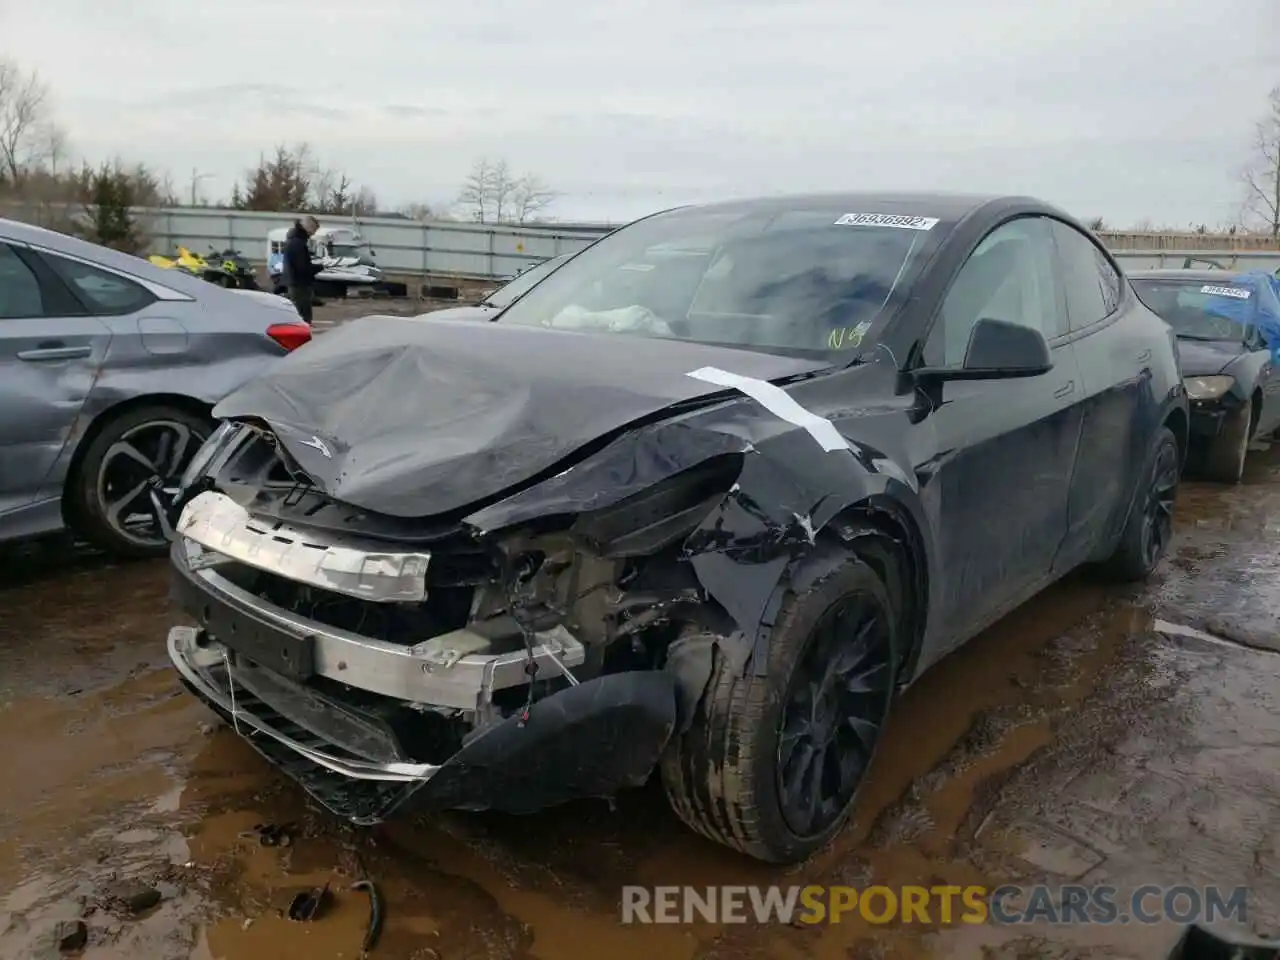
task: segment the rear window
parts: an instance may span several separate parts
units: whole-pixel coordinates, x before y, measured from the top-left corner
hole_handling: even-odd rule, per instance
[[[1137,279],[1130,282],[1142,302],[1172,327],[1176,335],[1184,339],[1242,342],[1246,331],[1241,325],[1209,311],[1208,304],[1225,296],[1246,300],[1250,295],[1250,290],[1224,282],[1144,280]]]
[[[45,252],[42,257],[73,288],[95,315],[123,315],[139,311],[155,301],[155,297],[141,285],[116,274],[101,270],[85,263]]]

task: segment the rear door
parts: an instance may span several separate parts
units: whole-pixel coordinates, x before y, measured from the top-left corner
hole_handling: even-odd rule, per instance
[[[1062,573],[1108,547],[1127,511],[1159,412],[1151,387],[1155,350],[1161,348],[1168,337],[1131,292],[1126,294],[1124,279],[1106,254],[1092,238],[1069,224],[1054,220],[1053,229],[1064,282],[1070,331],[1080,368],[1084,421],[1069,501],[1067,537],[1057,565]]]
[[[1044,375],[1019,379],[946,382],[941,403],[921,425],[932,424],[938,457],[917,468],[927,509],[933,517],[944,575],[943,619],[954,627],[946,632],[960,641],[1046,583],[1066,530],[1069,485],[1079,431],[1078,395],[1080,379],[1055,269],[1055,252],[1049,220],[1026,216],[996,227],[975,249],[954,279],[926,342],[924,361],[929,366],[961,366],[971,331],[980,318],[1011,321],[1039,330],[1049,343],[1054,368]]]
[[[0,241],[0,519],[35,502],[44,482],[63,451],[109,347],[111,333],[105,325],[92,316],[42,260],[22,244]]]

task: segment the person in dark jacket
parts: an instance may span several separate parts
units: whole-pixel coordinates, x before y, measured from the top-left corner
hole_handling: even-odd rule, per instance
[[[309,242],[319,227],[318,221],[312,216],[306,216],[297,221],[287,236],[283,254],[283,277],[290,298],[304,321],[311,325],[315,278],[322,268],[311,260]]]

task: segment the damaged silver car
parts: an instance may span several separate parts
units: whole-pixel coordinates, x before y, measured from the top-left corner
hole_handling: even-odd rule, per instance
[[[638,221],[583,250],[487,323],[432,324],[383,316],[338,328],[222,401],[214,413],[225,421],[187,469],[173,515],[175,591],[198,626],[172,628],[167,647],[185,685],[330,810],[363,825],[407,808],[533,811],[574,798],[608,796],[659,774],[677,815],[703,835],[766,861],[799,861],[838,832],[872,758],[893,696],[932,662],[1072,568],[1095,561],[1123,580],[1146,577],[1164,556],[1187,433],[1187,405],[1168,328],[1136,299],[1111,257],[1071,218],[1032,199],[854,195],[761,200],[671,211]]]

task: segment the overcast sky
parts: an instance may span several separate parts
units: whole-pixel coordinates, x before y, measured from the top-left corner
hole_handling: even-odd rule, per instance
[[[772,0],[611,0],[480,0],[447,4],[410,0],[223,0],[194,6],[170,0],[0,0],[2,52],[41,72],[77,153],[96,159],[115,154],[167,168],[179,190],[188,190],[194,168],[207,195],[224,197],[262,151],[279,142],[309,141],[322,160],[374,189],[384,205],[450,202],[476,157],[505,157],[516,171],[536,173],[564,195],[549,212],[561,218],[623,220],[677,203],[762,193],[896,187],[1032,193],[1085,218],[1102,215],[1111,223],[1215,224],[1235,218],[1239,195],[1236,179],[1268,90],[1280,82],[1280,0]]]

